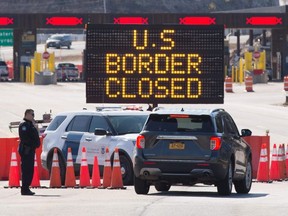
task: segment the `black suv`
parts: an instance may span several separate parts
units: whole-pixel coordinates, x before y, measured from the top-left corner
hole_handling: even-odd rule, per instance
[[[69,50],[72,44],[71,36],[70,35],[62,34],[56,34],[54,35],[53,35],[48,38],[46,42],[46,46],[47,48],[52,47],[56,47],[54,48],[60,49],[62,47],[67,47]]]
[[[202,183],[210,185],[216,185],[219,195],[230,195],[233,182],[237,193],[249,193],[252,182],[252,156],[250,146],[240,137],[249,136],[253,133],[247,129],[242,129],[240,135],[236,125],[230,115],[224,109],[204,110],[187,110],[183,108],[178,110],[174,109],[155,108],[147,120],[143,129],[137,139],[133,157],[134,179],[134,189],[137,194],[148,194],[151,185],[154,185],[157,191],[168,191],[173,184],[192,185],[198,183]]]

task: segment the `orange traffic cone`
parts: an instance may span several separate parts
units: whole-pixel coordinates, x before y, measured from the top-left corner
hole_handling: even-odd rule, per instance
[[[225,91],[228,93],[233,93],[233,81],[231,77],[226,76],[225,81]]]
[[[93,170],[92,177],[92,187],[97,188],[100,186],[101,186],[100,175],[98,163],[98,159],[96,155],[94,158]]]
[[[277,148],[275,143],[273,147],[272,158],[270,170],[270,179],[273,180],[280,180],[279,164],[278,161]]]
[[[9,187],[20,187],[20,182],[19,169],[18,162],[17,160],[15,147],[13,147],[11,157],[10,167],[9,174]]]
[[[109,149],[107,146],[106,150],[106,154],[104,166],[103,177],[103,183],[102,187],[105,188],[109,187],[111,183],[111,164],[109,154]]]
[[[71,148],[68,148],[67,159],[66,173],[65,178],[65,187],[75,187],[76,185],[76,181],[74,169],[72,155]]]
[[[58,149],[54,148],[53,160],[52,163],[50,179],[50,188],[60,188],[61,186],[61,181],[60,170],[58,156],[57,150]]]
[[[285,179],[285,175],[284,174],[285,170],[283,169],[285,169],[284,164],[285,163],[284,159],[284,155],[283,155],[284,153],[282,144],[280,144],[278,148],[278,161],[279,167],[280,179],[283,180]]]
[[[37,158],[35,153],[34,162],[34,172],[32,181],[31,186],[32,187],[40,187],[39,170],[38,172]]]
[[[86,148],[84,147],[83,146],[82,151],[81,165],[80,170],[80,182],[79,186],[81,187],[85,187],[90,186],[90,178],[88,165],[86,155]]]
[[[113,164],[112,174],[111,181],[111,187],[110,185],[109,189],[125,189],[127,188],[123,187],[123,183],[121,171],[119,156],[119,152],[118,148],[115,148]]]
[[[254,92],[253,87],[253,77],[251,76],[246,76],[245,79],[245,84],[247,93],[248,92]]]
[[[269,180],[269,163],[268,159],[266,143],[263,143],[261,147],[261,151],[259,163],[257,174],[257,181],[264,182],[268,182]]]

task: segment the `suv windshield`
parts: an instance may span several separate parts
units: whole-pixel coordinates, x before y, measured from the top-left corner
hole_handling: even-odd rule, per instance
[[[140,133],[147,118],[147,115],[143,115],[137,115],[131,116],[133,115],[125,116],[107,116],[113,127],[118,135],[121,135],[129,133]]]
[[[66,116],[56,116],[53,120],[49,125],[47,129],[45,130],[50,131],[55,131],[62,123],[66,118]]]
[[[61,40],[63,37],[61,36],[51,36],[49,39]]]
[[[210,116],[204,115],[199,116],[197,115],[177,115],[171,114],[167,115],[151,114],[147,123],[144,129],[144,130],[151,131],[157,131],[178,132],[214,132],[214,128]]]

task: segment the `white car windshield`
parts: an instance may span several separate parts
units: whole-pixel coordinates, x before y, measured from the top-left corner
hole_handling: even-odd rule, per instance
[[[142,129],[147,118],[147,115],[143,115],[145,114],[141,115],[133,115],[125,116],[121,115],[117,116],[107,116],[113,127],[118,135],[128,134],[129,133],[139,133]]]

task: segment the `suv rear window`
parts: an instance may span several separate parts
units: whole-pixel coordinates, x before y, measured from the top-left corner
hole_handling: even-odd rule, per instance
[[[71,63],[61,63],[60,65],[59,63],[57,67],[59,68],[66,67],[71,67],[75,68],[75,65]]]
[[[47,131],[55,131],[62,123],[66,118],[68,116],[56,116],[53,120],[49,125],[47,128]]]
[[[204,115],[196,116],[198,115],[164,115],[154,114],[156,115],[151,114],[147,123],[144,129],[144,130],[151,131],[159,131],[180,132],[214,132],[214,129],[212,121],[210,116]]]

